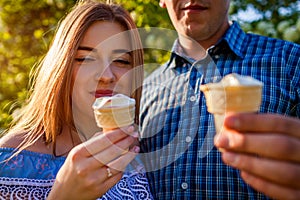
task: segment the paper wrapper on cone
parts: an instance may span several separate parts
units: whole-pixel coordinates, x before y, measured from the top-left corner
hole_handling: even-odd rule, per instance
[[[206,104],[208,111],[214,115],[214,120],[217,134],[221,131],[223,126],[225,115],[228,112],[237,112],[241,113],[248,112],[258,112],[260,107],[261,101],[262,87],[263,83],[259,81],[247,76],[242,76],[235,74],[231,74],[224,77],[221,82],[217,83],[209,83],[205,85],[200,85],[200,90],[203,91],[206,99]]]
[[[126,96],[121,94],[118,94],[111,97],[101,97],[96,99],[93,105],[94,113],[97,124],[100,127],[104,129],[102,130],[110,130],[123,127],[134,124],[135,112],[135,100]]]

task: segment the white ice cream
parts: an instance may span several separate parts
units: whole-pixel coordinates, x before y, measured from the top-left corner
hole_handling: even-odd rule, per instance
[[[135,104],[135,99],[134,99],[122,94],[117,94],[117,95],[105,97],[101,97],[96,99],[93,105],[93,109],[109,108],[116,107],[121,107],[134,106]]]
[[[250,76],[244,76],[234,73],[227,75],[221,80],[220,85],[221,83],[223,87],[232,86],[258,86],[258,85],[262,86],[263,84],[262,82],[258,80],[253,78]]]

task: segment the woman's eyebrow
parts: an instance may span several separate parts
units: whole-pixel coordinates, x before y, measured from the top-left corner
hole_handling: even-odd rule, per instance
[[[80,46],[79,45],[78,50],[83,50],[88,51],[97,52],[97,49],[90,47],[84,46]]]
[[[125,53],[130,54],[131,51],[128,49],[114,49],[112,52],[116,54],[122,54],[120,53],[124,54]]]

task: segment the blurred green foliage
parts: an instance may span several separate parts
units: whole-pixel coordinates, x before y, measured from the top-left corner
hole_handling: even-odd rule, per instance
[[[237,13],[242,10],[252,10],[253,15],[255,15],[256,19],[251,21],[247,20],[242,21],[237,18],[241,23],[244,30],[258,34],[290,41],[300,44],[300,0],[247,0],[241,1],[233,0],[231,4],[231,10],[232,14]],[[248,17],[251,18],[251,16]]]
[[[7,128],[13,117],[17,114],[17,110],[24,102],[28,93],[30,71],[46,52],[51,41],[58,22],[76,2],[76,0],[1,0],[0,3],[0,132]],[[248,0],[242,1],[232,0],[230,11],[233,19],[239,21],[245,31],[256,33],[272,37],[284,39],[300,43],[300,39],[299,0]],[[131,14],[135,21],[138,27],[144,28],[155,27],[160,27],[169,29],[173,29],[166,10],[159,7],[159,0],[115,0],[114,2],[122,4]],[[169,55],[168,51],[157,49],[145,49],[146,74],[150,73],[161,63],[165,62]],[[257,18],[253,20],[244,20],[237,15],[238,12],[249,9],[256,12]],[[157,34],[148,35],[149,38],[143,38],[143,42],[149,42],[164,43],[165,41],[159,39]]]
[[[45,53],[52,39],[58,20],[63,17],[68,9],[73,5],[75,1],[51,0],[1,0],[0,3],[0,109],[0,131],[7,127],[9,123],[12,119],[13,113],[23,103],[26,98],[28,89],[29,75],[32,68],[42,57]]]

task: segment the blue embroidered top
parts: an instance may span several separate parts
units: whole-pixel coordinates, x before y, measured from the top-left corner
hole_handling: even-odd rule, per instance
[[[238,24],[234,22],[219,42],[207,50],[207,56],[200,60],[193,60],[184,54],[178,41],[174,44],[170,60],[150,75],[145,81],[143,88],[141,115],[141,146],[152,193],[156,199],[269,199],[253,189],[242,180],[239,171],[226,165],[222,162],[220,152],[214,147],[213,140],[215,131],[213,115],[207,112],[206,101],[199,88],[201,84],[218,81],[224,76],[233,72],[254,77],[264,83],[260,112],[268,112],[300,117],[300,46],[294,43],[243,32]]]
[[[56,175],[63,164],[65,160],[65,157],[55,157],[51,155],[33,152],[24,150],[19,154],[8,161],[7,159],[13,154],[14,148],[0,148],[0,199],[46,199],[55,180]],[[153,198],[149,191],[148,181],[145,175],[145,172],[141,165],[138,171],[132,168],[131,170],[125,171],[121,180],[104,195],[100,198],[101,200],[108,199],[123,199],[138,200],[151,199]]]

